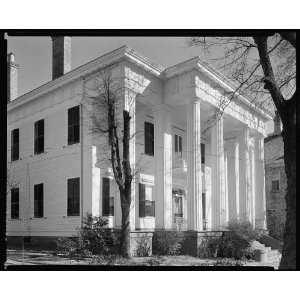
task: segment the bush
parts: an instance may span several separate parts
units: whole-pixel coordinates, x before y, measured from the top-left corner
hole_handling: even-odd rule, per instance
[[[151,252],[151,246],[149,244],[149,240],[147,236],[142,236],[137,242],[137,246],[135,251],[135,255],[139,257],[145,257],[150,256]]]
[[[181,244],[178,240],[176,233],[164,231],[154,232],[152,243],[152,253],[155,255],[176,255],[180,254],[182,245]]]
[[[86,257],[91,257],[94,255],[106,255],[116,253],[118,249],[117,239],[111,230],[104,227],[107,225],[107,220],[100,217],[94,217],[90,214],[88,214],[84,219],[82,228],[80,228],[78,233],[78,237],[69,237],[59,238],[57,241],[57,248],[58,252],[73,258],[77,258],[78,259]]]
[[[206,242],[204,246],[202,246],[199,252],[199,256],[203,258],[214,257],[241,259],[252,259],[254,256],[253,250],[251,248],[251,242],[259,237],[259,233],[252,227],[251,223],[247,222],[241,222],[235,221],[229,223],[227,227],[228,231],[224,233],[221,237],[217,238],[209,238]]]

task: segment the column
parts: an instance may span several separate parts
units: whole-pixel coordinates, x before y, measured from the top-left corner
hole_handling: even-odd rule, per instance
[[[211,130],[211,137],[212,171],[212,226],[214,230],[218,230],[224,228],[226,225],[226,208],[225,185],[225,175],[224,152],[223,127],[223,117],[216,115],[215,119],[215,123]]]
[[[252,145],[250,149],[250,158],[251,176],[251,188],[250,215],[250,221],[253,226],[254,228],[255,226],[255,215],[256,189],[255,170],[255,161],[256,157],[255,156],[254,145]]]
[[[228,160],[227,164],[228,174],[228,207],[229,221],[233,221],[238,219],[239,215],[239,143],[234,139],[231,141],[227,141],[226,145],[228,153]]]
[[[187,216],[188,230],[200,231],[203,229],[202,210],[202,189],[201,166],[201,125],[200,100],[196,99],[187,104],[187,205],[188,209]]]
[[[172,219],[172,139],[171,116],[170,109],[165,105],[157,105],[154,109],[154,144],[155,174],[155,224],[156,229],[172,229],[173,222]]]
[[[264,138],[262,135],[258,134],[255,138],[254,144],[255,148],[256,157],[255,164],[255,177],[256,187],[255,192],[256,190],[255,209],[255,224],[256,228],[262,229],[266,229],[266,206],[265,183],[265,178],[264,155]]]
[[[251,173],[250,167],[249,144],[249,128],[247,127],[243,129],[243,130],[240,136],[240,158],[239,175],[240,183],[239,181],[240,191],[240,221],[250,221],[250,212],[251,190],[251,177],[250,171]]]
[[[130,219],[130,228],[131,230],[135,230],[135,219],[136,211],[135,213],[136,205],[135,207],[136,197],[136,188],[135,167],[136,157],[135,153],[136,139],[135,137],[136,133],[136,95],[133,91],[128,88],[125,89],[124,110],[125,110],[129,112],[131,117],[130,124],[130,143],[129,147],[130,157],[130,161],[131,171],[134,176],[131,186],[131,196]],[[123,121],[123,117],[122,115],[122,119]]]

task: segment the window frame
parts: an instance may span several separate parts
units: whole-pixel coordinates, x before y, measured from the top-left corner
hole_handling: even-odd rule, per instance
[[[155,200],[153,200],[153,187],[154,186],[141,183],[139,183],[139,216],[140,218],[151,217],[155,217]],[[146,188],[151,188],[152,190],[151,194],[152,196],[152,200],[150,200],[146,199]]]
[[[71,145],[80,143],[80,105],[76,105],[68,109],[68,126],[67,141],[68,145]]]
[[[16,128],[11,131],[11,161],[15,161],[19,160],[20,156],[19,158],[19,138],[20,140],[19,128]],[[15,140],[16,138],[15,133],[17,133],[17,143]]]
[[[44,183],[34,184],[34,218],[43,218],[44,216]]]
[[[81,206],[80,199],[80,177],[76,177],[72,178],[68,178],[67,181],[67,216],[70,217],[76,216],[76,217],[80,216],[80,204]],[[70,195],[70,189],[72,189],[72,195]],[[75,195],[75,194],[78,190],[78,195]],[[75,182],[77,185],[77,187],[75,187]],[[75,207],[76,209],[73,208]],[[72,183],[72,187],[71,185]]]
[[[144,152],[145,154],[150,156],[154,156],[154,125],[152,122],[146,121],[144,123]]]
[[[45,135],[45,123],[44,119],[40,119],[34,123],[34,154],[37,155],[43,153],[44,153],[45,149],[44,137]]]
[[[11,189],[11,203],[10,207],[11,209],[11,213],[10,215],[11,219],[19,219],[20,217],[20,209],[19,192],[19,187],[16,187]],[[15,198],[17,194],[17,199],[15,199]]]

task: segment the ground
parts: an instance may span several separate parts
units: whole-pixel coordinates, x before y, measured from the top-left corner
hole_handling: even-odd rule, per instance
[[[115,265],[158,266],[223,266],[233,266],[237,265],[248,266],[264,266],[273,267],[274,269],[278,269],[278,263],[270,262],[265,263],[254,261],[237,261],[233,259],[202,259],[195,257],[181,255],[183,256],[166,256],[144,257],[135,257],[128,259],[117,258],[112,264]],[[95,261],[93,262],[89,259],[76,260],[61,256],[56,255],[52,252],[48,251],[18,250],[7,250],[7,259],[6,266],[19,265],[76,265],[99,264],[103,263]]]

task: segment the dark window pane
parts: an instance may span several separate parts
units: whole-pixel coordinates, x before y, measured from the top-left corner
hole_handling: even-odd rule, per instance
[[[178,137],[175,133],[175,153],[179,152],[178,151]]]
[[[154,124],[147,122],[145,122],[144,125],[144,134],[145,142],[144,140],[145,148],[145,154],[149,155],[154,156]]]
[[[201,143],[201,163],[204,164],[205,164],[205,144]]]
[[[13,129],[11,133],[11,160],[14,161],[19,159],[19,129]]]
[[[102,182],[102,208],[103,212],[102,215],[105,216],[114,216],[114,197],[110,195],[110,188],[111,180],[108,178],[103,177]]]
[[[80,129],[80,108],[79,106],[75,106],[75,107],[69,109],[68,112],[68,144],[70,144],[79,143],[80,139],[80,133],[79,135]]]
[[[73,179],[68,179],[68,195],[67,211],[67,215],[70,216],[79,216],[80,212],[80,179],[78,178],[71,178]]]
[[[43,184],[36,184],[38,185],[34,185],[34,217],[37,218],[43,217],[44,213],[44,205],[43,205],[44,200],[43,193]]]
[[[44,120],[40,120],[34,123],[34,153],[36,154],[43,153],[44,151]]]
[[[12,189],[11,190],[11,218],[14,219],[18,219],[19,217],[19,188],[14,188]]]

